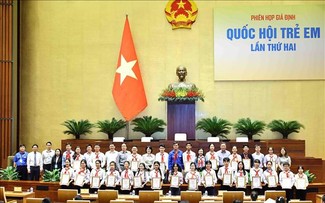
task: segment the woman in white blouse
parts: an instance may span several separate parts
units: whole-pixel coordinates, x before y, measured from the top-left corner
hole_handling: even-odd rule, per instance
[[[143,154],[142,157],[142,161],[145,165],[146,169],[150,171],[151,169],[152,171],[154,160],[155,162],[155,156],[156,155],[152,154],[152,148],[151,146],[147,146],[145,150],[146,150],[146,154]]]
[[[172,169],[168,178],[170,183],[170,187],[171,195],[173,196],[180,195],[180,187],[183,183],[183,175],[181,171],[182,171],[181,167],[176,163],[174,163]]]
[[[195,179],[196,185],[196,187],[190,186],[190,184],[188,190],[196,190],[199,188],[197,187],[201,185],[201,176],[199,172],[197,171],[196,166],[194,162],[193,161],[190,165],[190,171],[186,174],[185,178],[185,182],[189,184],[190,179]]]

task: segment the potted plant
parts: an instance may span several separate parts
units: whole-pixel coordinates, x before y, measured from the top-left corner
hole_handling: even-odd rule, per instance
[[[65,122],[61,124],[69,129],[67,130],[65,130],[64,133],[70,135],[70,134],[75,136],[76,139],[80,139],[80,135],[86,134],[89,133],[89,134],[92,133],[91,128],[95,126],[93,124],[88,121],[90,120],[84,120],[76,121],[73,119],[71,120],[63,121]]]
[[[60,179],[60,171],[57,169],[55,169],[52,171],[45,170],[44,174],[43,175],[43,181],[46,182],[58,182]]]
[[[207,133],[210,133],[212,137],[218,137],[226,139],[228,134],[230,133],[231,128],[232,124],[228,121],[224,119],[218,118],[215,116],[211,118],[204,118],[197,122],[196,127],[197,130],[202,130]]]
[[[248,139],[251,140],[252,140],[254,135],[259,135],[260,137],[261,133],[265,130],[266,124],[262,121],[258,121],[260,120],[253,121],[249,118],[242,118],[238,120],[238,121],[234,126],[236,133],[240,134],[247,135]]]
[[[141,118],[135,118],[132,122],[131,124],[136,126],[133,129],[133,131],[138,132],[144,133],[146,137],[150,137],[153,133],[158,132],[163,132],[164,130],[164,126],[166,126],[166,123],[161,119],[156,118],[152,118],[152,116],[144,116]]]
[[[308,179],[308,181],[309,183],[313,182],[316,178],[315,174],[312,173],[308,170],[304,171],[304,172],[306,175]]]
[[[119,130],[126,127],[126,121],[122,120],[123,119],[118,120],[113,117],[111,121],[110,120],[98,121],[96,126],[100,129],[98,132],[102,132],[108,135],[108,139],[113,139],[113,135]]]
[[[17,172],[15,167],[11,166],[6,167],[8,168],[2,169],[0,171],[0,179],[3,180],[19,180],[19,176],[18,172]]]
[[[288,139],[288,135],[294,132],[297,133],[299,133],[301,128],[304,128],[304,126],[297,121],[288,121],[288,122],[281,120],[274,120],[270,122],[267,127],[273,132],[278,132],[283,135],[283,139]]]

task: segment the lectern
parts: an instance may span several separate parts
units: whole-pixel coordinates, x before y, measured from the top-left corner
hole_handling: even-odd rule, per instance
[[[187,139],[190,140],[195,140],[195,101],[167,101],[167,139],[170,140],[174,140],[175,133],[186,133],[187,135]]]

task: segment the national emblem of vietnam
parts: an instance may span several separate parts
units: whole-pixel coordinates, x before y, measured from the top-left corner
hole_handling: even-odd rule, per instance
[[[186,28],[190,29],[192,24],[195,22],[198,13],[198,9],[194,1],[190,0],[170,0],[167,4],[165,10],[166,17],[168,21],[172,26],[172,29],[182,28]]]

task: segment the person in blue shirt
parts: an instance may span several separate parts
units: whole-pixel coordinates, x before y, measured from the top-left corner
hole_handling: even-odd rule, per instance
[[[183,153],[180,149],[179,151],[179,144],[176,142],[174,142],[173,145],[173,149],[169,154],[168,161],[168,165],[169,169],[172,169],[174,164],[178,164],[181,168],[182,169],[184,169],[183,160]]]
[[[22,180],[26,180],[28,179],[27,166],[27,159],[28,153],[25,151],[26,149],[24,144],[21,144],[19,147],[19,153],[18,151],[14,157],[13,163],[19,175],[21,181]]]

